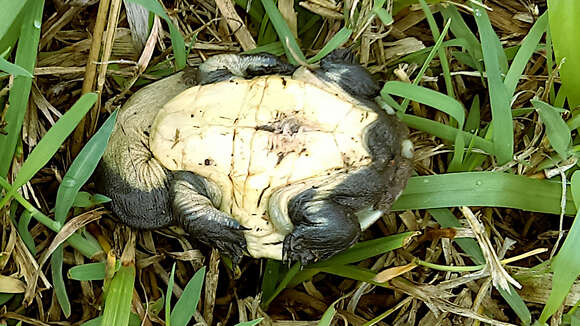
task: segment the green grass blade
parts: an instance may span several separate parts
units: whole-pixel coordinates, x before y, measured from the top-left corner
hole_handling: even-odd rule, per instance
[[[105,301],[105,305],[102,325],[108,325],[123,326],[128,325],[130,317],[131,307],[131,302],[133,295],[134,284],[136,272],[133,264],[125,266],[121,266],[118,272],[114,276],[109,286]]]
[[[386,83],[381,91],[381,95],[384,99],[388,95],[396,95],[430,106],[450,115],[452,117],[457,121],[462,131],[465,120],[465,112],[462,105],[458,101],[453,98],[433,90],[427,88],[398,81],[390,81]]]
[[[32,216],[44,225],[55,232],[59,232],[61,225],[44,214],[37,209],[25,199],[17,191],[14,195],[15,199],[28,211],[29,211]],[[7,191],[11,190],[12,188],[10,184],[4,178],[0,176],[0,187],[4,188]]]
[[[279,41],[274,41],[276,42],[269,43],[244,52],[242,53],[249,54],[254,54],[264,52],[272,54],[278,56],[280,56],[284,54],[284,48],[281,42]]]
[[[273,295],[277,285],[280,278],[281,271],[280,271],[283,266],[281,262],[271,259],[267,259],[264,270],[264,274],[262,280],[261,286],[262,298],[268,298]]]
[[[486,10],[474,4],[474,16],[480,35],[483,46],[483,56],[486,70],[492,116],[494,152],[499,164],[504,164],[513,159],[513,129],[510,103],[511,97],[502,79],[501,74],[506,71],[507,61],[503,49],[498,38],[493,29]]]
[[[83,326],[104,326],[103,322],[103,318],[104,317],[100,316],[98,317],[90,320],[80,325]],[[142,322],[139,318],[139,316],[134,313],[131,312],[130,314],[128,326],[141,326]]]
[[[30,7],[26,5],[31,1],[23,0],[18,1],[10,0],[0,0],[0,8],[3,8],[0,12],[0,53],[4,52],[8,49],[13,46],[17,39],[19,34],[19,27],[21,26],[21,22],[24,15]]]
[[[198,270],[187,284],[182,295],[177,302],[171,312],[171,325],[176,326],[186,326],[189,322],[194,314],[201,296],[202,289],[205,275],[205,266]]]
[[[570,130],[565,122],[556,108],[544,102],[537,100],[531,100],[534,107],[539,113],[540,117],[546,128],[546,134],[551,145],[556,151],[562,159],[566,159],[569,156],[568,151],[572,140]]]
[[[458,173],[412,177],[400,198],[394,204],[392,209],[397,211],[411,209],[426,209],[465,206],[478,206],[505,207],[552,214],[560,214],[561,183],[547,180],[540,180],[506,173],[490,172],[464,172]],[[566,207],[566,214],[574,215],[576,210],[568,192]]]
[[[326,311],[325,311],[323,315],[318,323],[318,326],[330,326],[334,317],[336,313],[335,303],[336,304],[339,300],[343,300],[342,299],[341,297],[340,299],[330,304]]]
[[[262,304],[263,308],[267,308],[272,301],[277,297],[277,295],[281,293],[297,274],[299,272],[301,265],[300,263],[294,263],[294,264],[288,271],[272,295],[264,300]]]
[[[66,286],[64,282],[62,270],[63,266],[63,248],[61,244],[56,250],[52,253],[50,262],[51,266],[51,270],[52,282],[57,299],[58,302],[64,314],[68,318],[71,314],[71,306],[66,289]]]
[[[157,0],[126,0],[140,5],[147,9],[147,10],[164,19],[169,26],[170,34],[176,66],[176,70],[182,70],[186,65],[186,51],[185,42],[183,37],[177,28]]]
[[[87,93],[80,98],[48,131],[29,155],[19,171],[10,190],[0,203],[1,208],[20,187],[30,180],[54,155],[69,135],[96,101],[97,97],[96,93]]]
[[[447,34],[450,24],[449,20],[444,27],[443,32],[437,40],[435,44],[432,48],[424,63],[422,64],[421,68],[414,79],[412,85],[418,85],[425,73],[429,67],[432,60],[441,47],[444,39]],[[405,98],[405,99],[401,105],[406,111],[407,106],[409,102],[409,98]],[[442,57],[445,58],[445,55]]]
[[[554,67],[554,61],[553,63],[554,58],[553,49],[552,34],[550,30],[550,25],[548,24],[545,40],[546,62],[546,67],[548,71],[553,71]],[[554,83],[553,78],[546,87],[549,87],[550,91],[549,96],[549,102],[559,107],[563,107],[563,103],[556,103],[555,101],[556,97]],[[558,92],[565,100],[565,90],[561,87]],[[548,18],[549,16],[549,10],[548,12]]]
[[[32,212],[25,210],[18,221],[17,229],[20,236],[22,240],[32,255],[36,256],[36,249],[35,245],[34,240],[30,232],[28,227],[32,217]]]
[[[463,46],[472,59],[474,65],[478,71],[483,72],[483,68],[481,62],[483,59],[482,47],[480,42],[470,29],[457,9],[454,5],[448,5],[446,6],[439,6],[440,10],[445,20],[451,20],[450,29],[451,31],[457,38],[465,41],[465,45]]]
[[[557,311],[567,295],[572,285],[580,274],[580,259],[578,259],[578,252],[580,252],[580,210],[578,210],[573,223],[559,251],[553,260],[552,265],[553,276],[552,281],[552,290],[539,319],[540,323],[545,323],[549,317]],[[577,209],[580,206],[580,171],[575,171],[571,180],[571,187],[573,199]]]
[[[111,199],[103,195],[97,194],[91,194],[87,192],[81,191],[76,194],[76,195],[72,204],[73,207],[86,208],[92,208],[102,204],[107,203],[111,201]]]
[[[437,50],[438,55],[440,59],[442,69],[447,92],[448,96],[455,97],[454,94],[453,86],[450,73],[449,62],[447,58],[445,50],[443,47],[439,46]],[[440,33],[437,24],[433,15],[430,9],[425,0],[418,0],[425,14],[426,18],[434,39],[440,39]],[[449,20],[446,25],[448,29],[451,23]]]
[[[55,219],[57,222],[64,223],[66,216],[74,201],[80,189],[90,177],[93,173],[100,159],[104,152],[116,121],[117,111],[115,111],[104,123],[99,129],[91,138],[79,153],[71,165],[63,178],[61,183],[58,189],[55,206]]]
[[[167,326],[171,326],[171,300],[173,292],[175,269],[176,264],[174,263],[171,270],[170,277],[168,283],[168,287],[166,292],[165,311],[165,316],[166,324]]]
[[[68,243],[88,258],[93,258],[98,254],[102,252],[102,249],[96,240],[90,240],[81,236],[82,235],[74,233],[67,240]],[[38,221],[54,232],[59,232],[62,226],[61,224],[51,219],[33,206],[17,192],[13,194],[17,202],[21,205]],[[4,178],[0,177],[0,187],[8,190],[12,189],[9,183]]]
[[[465,151],[465,140],[462,135],[458,134],[456,137],[454,144],[454,149],[453,156],[449,164],[447,172],[458,172],[463,171],[463,163]]]
[[[287,58],[290,63],[295,64],[306,62],[306,59],[291,31],[278,9],[272,0],[261,0],[262,4],[284,47]]]
[[[475,95],[475,97],[474,97],[468,113],[467,120],[464,128],[467,132],[474,133],[480,128],[481,119],[480,114],[480,104],[479,95]]]
[[[5,121],[7,122],[6,135],[0,134],[0,176],[6,176],[10,167],[22,126],[23,121],[27,106],[32,82],[32,78],[24,76],[15,76],[13,84],[9,96],[10,109],[5,113]],[[34,70],[38,48],[44,3],[44,0],[38,0],[30,3],[24,14],[20,31],[20,35],[26,36],[20,38],[16,52],[15,63],[26,70],[31,74]],[[3,9],[7,7],[3,7],[2,12],[9,15],[13,14]]]
[[[548,17],[547,13],[540,16],[523,40],[519,49],[507,73],[504,81],[508,94],[514,94],[518,82],[522,74],[532,55],[536,49],[542,37],[546,30],[548,22]]]
[[[0,58],[0,70],[12,75],[17,76],[22,76],[26,77],[31,78],[33,77],[31,73],[25,69],[18,65],[12,63],[1,57]]]
[[[305,269],[310,269],[308,268],[316,269],[324,267],[340,265],[344,265],[361,261],[365,259],[379,255],[402,247],[407,243],[414,234],[413,232],[405,232],[367,241],[357,243],[353,247],[326,260],[306,266]]]
[[[391,65],[396,65],[400,63],[410,63],[423,64],[429,54],[429,53],[433,51],[433,46],[429,46],[431,47],[426,47],[422,49],[402,57],[393,61]],[[465,40],[461,39],[450,39],[441,43],[441,47],[446,47],[444,48],[453,47],[459,47],[466,48],[467,44]]]
[[[304,267],[300,272],[296,273],[288,283],[284,283],[284,287],[278,286],[276,296],[286,285],[295,286],[305,281],[310,279],[320,272],[324,272],[366,282],[371,281],[375,274],[371,273],[367,270],[361,270],[347,264],[356,262],[397,249],[405,245],[413,234],[412,232],[406,232],[368,241],[360,242],[346,251],[330,258],[330,259]]]
[[[520,319],[523,325],[531,325],[531,314],[524,301],[519,295],[515,288],[510,284],[508,284],[509,288],[509,292],[504,290],[500,287],[496,287],[496,288],[508,304]]]
[[[394,20],[391,14],[385,9],[381,7],[373,7],[372,12],[380,19],[383,24],[387,26],[393,23]]]
[[[15,294],[11,293],[0,293],[0,305],[4,305],[14,298]]]
[[[99,262],[95,263],[89,263],[75,266],[69,269],[67,274],[69,278],[78,281],[85,281],[104,280],[106,275],[106,267],[104,262]],[[114,272],[118,271],[121,265],[119,260],[117,260],[116,265]]]
[[[308,63],[314,63],[318,61],[345,43],[349,39],[352,34],[352,29],[344,27],[333,36],[329,42],[325,44],[323,48],[314,56],[312,58],[308,59]]]
[[[268,44],[273,42],[277,40],[277,35],[275,30],[272,25],[268,16],[269,15],[263,15],[260,25],[258,36],[257,44],[259,45],[263,45]]]
[[[242,322],[235,325],[236,326],[254,326],[259,324],[263,319],[264,318],[259,318],[251,321],[243,322]]]
[[[429,119],[407,114],[397,113],[397,116],[410,127],[416,129],[424,131],[442,139],[452,142],[456,140],[457,134],[462,134],[466,142],[473,142],[473,146],[491,154],[494,153],[493,143],[490,141],[481,137],[459,130],[456,128]]]
[[[332,265],[334,266],[329,266],[318,269],[321,272],[355,280],[365,282],[376,284],[373,280],[377,273],[371,270],[352,265]]]
[[[557,60],[556,65],[560,64],[563,58],[567,59],[559,71],[563,86],[571,107],[577,107],[580,103],[580,92],[577,91],[580,89],[580,77],[578,73],[580,70],[580,40],[580,35],[576,32],[580,22],[580,2],[577,0],[547,0],[550,29],[554,51]]]

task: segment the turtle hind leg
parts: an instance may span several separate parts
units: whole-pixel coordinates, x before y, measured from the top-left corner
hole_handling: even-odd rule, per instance
[[[282,258],[286,262],[299,261],[305,265],[328,258],[351,247],[358,239],[361,233],[360,225],[353,211],[347,207],[339,204],[328,198],[317,198],[315,189],[310,189],[299,194],[290,201],[288,208],[288,212],[294,224],[294,230],[284,238]]]
[[[173,212],[177,222],[193,237],[200,242],[217,249],[231,257],[234,264],[238,264],[243,256],[247,251],[245,238],[243,232],[248,229],[243,227],[232,217],[216,208],[219,204],[220,198],[219,189],[204,178],[188,171],[175,171],[170,182],[170,193]]]
[[[243,78],[252,78],[257,76],[274,74],[289,75],[293,73],[296,67],[281,60],[273,55],[265,53],[257,54],[224,54],[211,57],[199,66],[197,78],[200,84],[208,84],[231,79],[236,77]]]
[[[370,100],[377,96],[379,91],[379,86],[366,69],[358,63],[354,55],[350,49],[336,49],[326,56],[320,62],[320,68],[314,72],[318,77],[325,81],[335,83],[352,96],[360,100]]]
[[[105,161],[101,161],[98,165],[94,177],[97,190],[111,199],[111,201],[108,205],[117,217],[126,225],[139,229],[153,229],[167,226],[172,223],[172,218],[168,200],[169,196],[166,187],[162,184],[148,190],[144,190],[129,183],[126,178],[128,173],[121,174],[118,169],[110,167]],[[145,183],[136,178],[132,178],[133,182],[139,182],[143,188]]]

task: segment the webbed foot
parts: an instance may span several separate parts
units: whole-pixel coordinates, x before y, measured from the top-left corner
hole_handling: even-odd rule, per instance
[[[309,200],[310,191],[306,191],[290,201],[289,212],[295,225],[294,230],[284,238],[282,257],[284,262],[300,261],[304,265],[309,264],[329,258],[334,255],[345,250],[354,244],[359,238],[361,231],[357,218],[350,210],[328,199]]]
[[[336,49],[325,57],[320,62],[320,69],[315,71],[318,77],[328,82],[335,83],[352,96],[360,100],[368,100],[374,98],[378,93],[380,89],[376,82],[365,68],[358,63],[354,55],[350,49]]]
[[[218,187],[203,177],[187,171],[175,171],[170,184],[170,191],[173,213],[178,223],[196,240],[209,246],[217,248],[220,252],[229,256],[234,264],[238,264],[243,256],[247,251],[247,246],[243,231],[248,230],[232,217],[216,208],[221,202],[221,193]]]

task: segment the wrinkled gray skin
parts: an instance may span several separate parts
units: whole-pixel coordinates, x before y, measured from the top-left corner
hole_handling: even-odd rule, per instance
[[[197,71],[178,74],[148,86],[157,90],[155,96],[131,98],[125,106],[139,108],[145,105],[149,108],[146,112],[123,112],[125,119],[112,136],[107,150],[96,172],[96,181],[99,191],[110,197],[112,211],[125,223],[136,228],[147,229],[162,227],[174,223],[181,225],[196,240],[218,249],[231,257],[234,263],[238,263],[247,249],[243,233],[246,229],[233,218],[217,209],[221,198],[221,192],[214,183],[189,171],[170,171],[162,167],[153,156],[148,147],[149,126],[131,125],[131,115],[139,116],[139,120],[153,121],[155,114],[167,101],[194,84],[209,84],[237,77],[248,78],[270,74],[291,75],[296,68],[268,54],[252,55],[226,56],[219,60],[207,60]],[[372,164],[351,174],[330,193],[321,194],[314,188],[303,191],[290,200],[287,208],[295,229],[284,238],[283,258],[286,262],[297,261],[306,264],[325,259],[348,248],[358,240],[362,229],[354,213],[369,207],[386,212],[403,189],[412,171],[411,160],[401,153],[401,142],[408,138],[408,130],[395,116],[386,114],[372,101],[380,89],[365,69],[357,64],[350,50],[336,50],[321,61],[320,68],[314,71],[320,79],[340,86],[344,91],[375,110],[382,117],[366,134],[366,143],[372,158]]]

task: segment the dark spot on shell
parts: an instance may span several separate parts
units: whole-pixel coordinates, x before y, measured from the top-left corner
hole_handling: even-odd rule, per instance
[[[283,86],[286,87],[287,83],[287,81],[283,78],[281,78]]]
[[[194,114],[191,114],[190,117],[193,118],[194,118]]]
[[[150,135],[149,131],[146,130],[142,133],[146,136],[149,137]]]
[[[276,165],[280,164],[283,159],[286,155],[288,153],[281,152],[277,153],[277,155],[278,157]]]
[[[204,161],[204,165],[207,166],[211,165],[213,162],[214,161],[209,158],[206,158]]]

